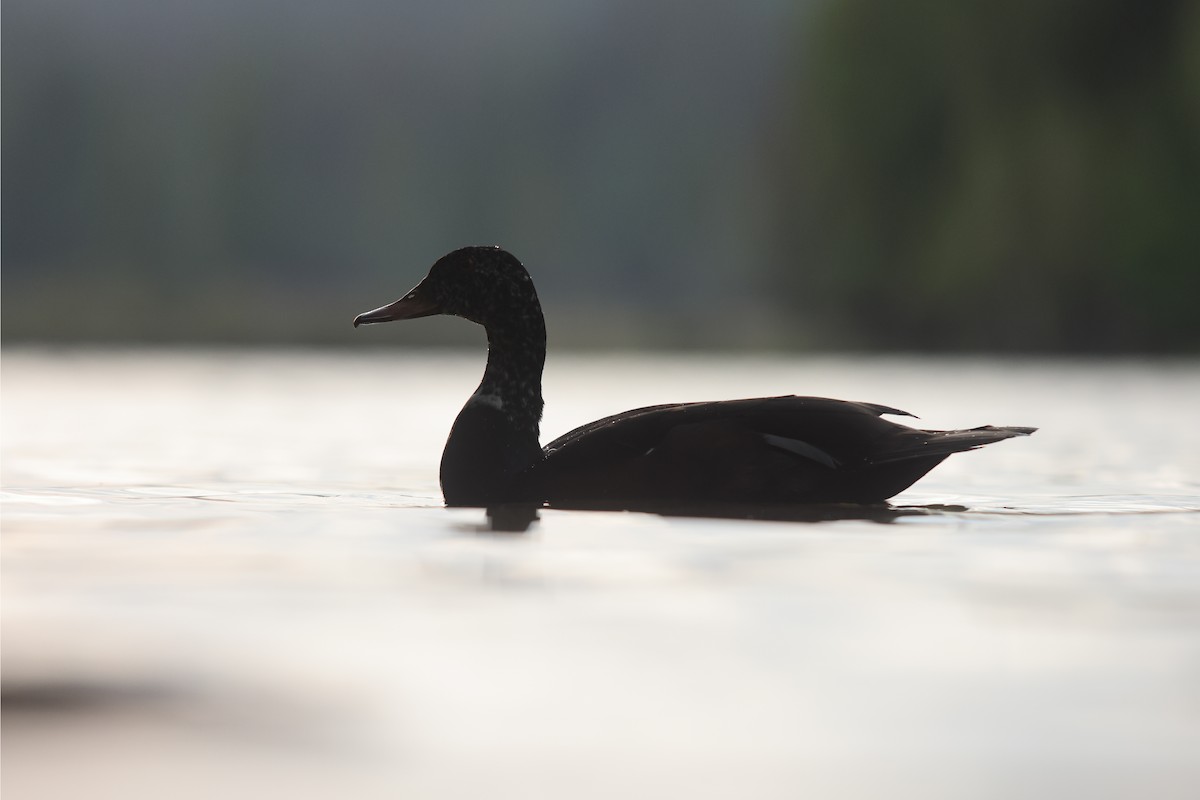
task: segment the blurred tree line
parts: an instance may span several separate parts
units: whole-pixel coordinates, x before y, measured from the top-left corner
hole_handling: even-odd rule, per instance
[[[686,0],[604,0],[580,3],[414,0],[297,4],[289,0],[213,0],[196,4],[147,0],[15,0],[5,5],[3,91],[5,339],[201,340],[364,343],[348,325],[354,314],[407,290],[439,255],[464,244],[501,243],[527,262],[537,279],[557,343],[719,345],[727,338],[710,336],[714,306],[758,308],[760,259],[747,256],[747,220],[764,218],[752,161],[783,39],[779,22],[791,12],[772,3],[693,9]],[[405,331],[405,341],[475,336],[469,326],[431,324]],[[727,340],[737,345],[758,330],[753,324],[729,326]]]
[[[440,253],[467,243],[502,242],[528,263],[539,282],[556,342],[636,345],[965,350],[1194,351],[1200,346],[1200,316],[1191,309],[1200,272],[1200,3],[1052,0],[991,4],[970,0],[760,2],[722,6],[667,0],[460,2],[297,4],[283,0],[214,0],[201,4],[144,0],[11,0],[2,27],[4,340],[346,341],[349,317],[406,289]],[[407,337],[461,335],[465,327],[421,328]]]
[[[822,4],[804,31],[796,71],[801,76],[770,156],[782,164],[777,227],[796,254],[797,269],[780,269],[781,286],[793,295],[819,340],[914,348],[1097,351],[1197,350],[1200,337],[1200,4],[1183,0],[1015,0],[1003,4],[976,0],[839,0]]]

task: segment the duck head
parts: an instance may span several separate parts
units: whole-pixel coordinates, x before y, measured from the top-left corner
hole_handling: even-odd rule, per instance
[[[496,246],[472,246],[456,250],[440,258],[421,282],[408,293],[393,303],[358,315],[354,320],[354,326],[417,318],[439,314],[458,316],[489,328],[524,309],[536,308],[540,314],[540,305],[531,279],[524,267],[513,255]]]

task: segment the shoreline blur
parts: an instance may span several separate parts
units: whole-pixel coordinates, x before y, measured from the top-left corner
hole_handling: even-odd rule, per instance
[[[404,293],[444,252],[468,244],[500,243],[524,262],[537,283],[552,328],[551,347],[589,346],[1098,353],[1200,352],[1200,266],[1200,117],[1197,113],[1200,4],[1174,2],[977,4],[921,0],[881,9],[867,0],[697,6],[673,0],[501,5],[469,0],[451,11],[433,0],[292,5],[276,0],[161,5],[137,0],[17,0],[5,4],[3,62],[3,336],[6,341],[351,342],[348,318]],[[426,327],[403,334],[410,341],[467,342],[469,334]]]

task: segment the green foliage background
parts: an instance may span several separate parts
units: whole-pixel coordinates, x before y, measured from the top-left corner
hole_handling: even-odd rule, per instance
[[[1200,342],[1200,18],[1196,3],[1104,0],[1021,0],[1000,4],[980,0],[885,2],[844,0],[822,4],[804,35],[811,46],[798,49],[799,88],[773,157],[786,164],[778,227],[808,256],[806,269],[783,272],[781,281],[825,336],[870,346],[896,344],[921,348],[1104,351],[1195,349]]]

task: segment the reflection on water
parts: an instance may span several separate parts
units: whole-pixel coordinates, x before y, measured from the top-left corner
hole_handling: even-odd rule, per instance
[[[962,507],[898,507],[887,503],[865,504],[833,503],[809,504],[770,504],[702,503],[670,504],[640,506],[633,510],[670,517],[809,523],[849,520],[890,523],[902,517],[928,513],[939,508],[967,510]],[[585,505],[580,510],[601,510],[594,503]],[[617,506],[611,510],[626,510]]]
[[[967,511],[961,506],[897,507],[887,503],[869,504],[818,504],[798,505],[780,504],[766,505],[721,503],[717,504],[691,503],[685,505],[646,506],[628,510],[617,504],[611,511],[633,510],[669,517],[810,523],[847,520],[889,523],[902,517],[942,511]],[[539,518],[539,505],[515,503],[486,508],[487,530],[499,532],[526,532]],[[593,503],[581,509],[559,506],[553,507],[565,510],[598,511]]]
[[[776,521],[623,513],[442,509],[435,476],[445,434],[482,368],[482,354],[5,352],[3,360],[3,788],[14,797],[231,797],[264,795],[379,797],[799,797],[1187,796],[1200,778],[1200,549],[1200,435],[1193,421],[1200,371],[1195,363],[989,362],[985,360],[553,357],[547,367],[545,438],[621,409],[663,402],[799,392],[882,402],[919,413],[925,426],[1040,425],[1037,436],[953,457],[887,507],[807,507]]]

